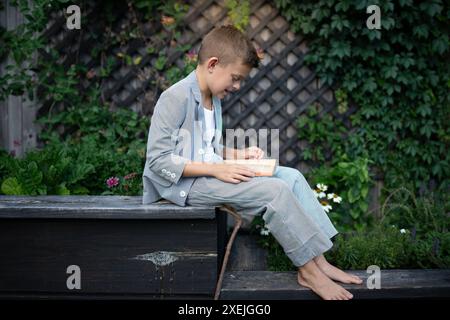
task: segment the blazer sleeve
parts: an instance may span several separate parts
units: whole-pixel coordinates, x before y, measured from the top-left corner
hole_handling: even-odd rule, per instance
[[[175,143],[172,137],[176,136],[186,116],[186,105],[172,94],[165,91],[161,95],[156,104],[151,121],[147,146],[147,162],[150,170],[159,176],[176,184],[181,177],[186,164],[190,159],[174,154],[175,147]]]

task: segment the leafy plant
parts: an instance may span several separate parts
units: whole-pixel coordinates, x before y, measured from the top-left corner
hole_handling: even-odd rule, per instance
[[[33,151],[28,153],[24,159],[14,159],[10,156],[6,163],[4,173],[4,178],[1,185],[1,193],[8,195],[39,195],[54,194],[58,195],[79,194],[85,194],[87,189],[82,187],[79,182],[89,177],[94,171],[94,167],[89,163],[77,161],[65,149],[60,146],[49,146],[41,151]]]
[[[364,270],[371,265],[376,265],[383,269],[397,268],[405,265],[408,259],[405,247],[408,240],[408,235],[400,232],[397,228],[391,227],[385,228],[378,226],[372,229],[357,232],[344,236],[339,234],[336,238],[333,249],[326,253],[327,259],[332,263],[343,269],[357,269]]]
[[[250,2],[247,0],[226,0],[225,4],[228,10],[228,16],[230,19],[232,24],[240,31],[244,32],[246,28],[249,23],[250,9]]]
[[[30,152],[22,159],[16,159],[9,155],[2,154],[1,180],[1,193],[11,195],[39,195],[54,194],[58,195],[79,194],[110,194],[109,189],[105,182],[111,175],[128,176],[127,181],[128,187],[123,189],[124,193],[130,195],[142,195],[142,183],[139,175],[135,174],[131,178],[130,173],[141,172],[145,162],[145,144],[141,140],[131,144],[125,149],[118,148],[112,141],[105,141],[98,135],[92,134],[83,137],[78,141],[69,140],[63,143],[53,140],[48,143],[44,149]]]
[[[430,193],[429,195],[418,197],[411,191],[411,185],[409,188],[402,186],[390,192],[383,204],[381,212],[382,216],[381,221],[386,223],[395,225],[401,228],[412,230],[418,235],[424,235],[432,232],[445,233],[450,229],[450,221],[449,217],[450,207],[450,196],[446,193]]]
[[[329,215],[333,222],[337,225],[340,230],[345,231],[358,229],[362,229],[365,225],[370,223],[371,216],[368,213],[368,193],[371,182],[368,170],[368,166],[371,161],[366,158],[360,158],[350,161],[345,154],[341,161],[332,167],[324,166],[312,170],[308,175],[314,184],[319,182],[330,186],[341,196],[343,200],[340,206]]]

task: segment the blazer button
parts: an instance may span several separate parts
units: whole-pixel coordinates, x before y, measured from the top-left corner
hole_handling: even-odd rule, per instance
[[[180,194],[181,197],[185,197],[186,195],[185,191],[181,191]]]
[[[169,176],[171,176],[171,172],[169,171],[167,171],[166,175]]]
[[[204,149],[200,148],[198,151],[199,154],[204,154],[205,153]]]
[[[172,173],[171,176],[173,179],[176,177],[175,173]]]
[[[168,171],[165,169],[160,170],[163,172],[161,173],[166,173]]]

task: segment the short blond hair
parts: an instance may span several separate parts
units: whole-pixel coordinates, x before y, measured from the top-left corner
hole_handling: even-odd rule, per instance
[[[257,53],[252,43],[245,34],[244,34],[235,27],[231,25],[228,25],[215,28],[206,35],[202,41],[198,54],[198,58],[199,64],[202,64],[212,57],[216,57],[219,59],[219,63],[225,65],[233,63],[239,59],[243,62],[242,63],[251,67],[258,67],[259,61]]]

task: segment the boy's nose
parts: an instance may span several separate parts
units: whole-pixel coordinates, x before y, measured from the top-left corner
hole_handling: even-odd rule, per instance
[[[238,83],[233,85],[234,92],[235,91],[236,91],[240,89],[240,82]]]

